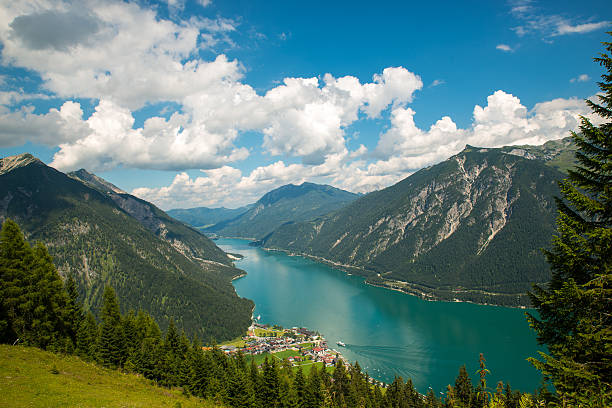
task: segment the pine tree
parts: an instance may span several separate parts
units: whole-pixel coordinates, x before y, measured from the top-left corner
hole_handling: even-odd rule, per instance
[[[55,350],[69,352],[73,350],[64,318],[68,301],[67,295],[64,289],[62,281],[45,246],[38,242],[33,249],[33,260],[29,268],[25,296],[26,302],[22,304],[22,315],[26,318],[23,336],[25,341],[29,344],[42,348],[50,347]]]
[[[59,275],[45,246],[38,242],[33,249],[26,241],[17,224],[10,220],[6,220],[0,234],[0,339],[4,342],[13,342],[17,341],[34,346],[69,352],[73,350],[73,343],[69,336],[65,320],[68,298]]]
[[[232,374],[230,375],[228,391],[229,391],[229,402],[232,407],[237,408],[250,408],[254,406],[255,398],[251,384],[247,373],[242,365],[242,362],[237,359],[234,359],[231,370],[232,370]]]
[[[123,330],[118,301],[114,290],[110,286],[106,286],[103,295],[103,303],[101,313],[101,321],[98,343],[98,359],[101,364],[111,367],[121,366],[126,355]]]
[[[465,365],[464,365],[459,369],[459,374],[455,381],[455,386],[454,388],[456,397],[464,407],[470,407],[472,402],[473,396],[473,387],[469,376],[467,373]]]
[[[26,283],[29,273],[29,266],[32,261],[33,253],[31,248],[24,238],[19,227],[14,221],[6,219],[0,233],[0,341],[4,343],[12,343],[20,340],[25,324],[24,318],[20,312],[20,306],[25,302],[26,290]]]
[[[539,343],[547,345],[549,353],[540,353],[542,360],[531,359],[532,363],[552,382],[563,403],[612,404],[612,367],[610,358],[612,349],[612,320],[610,316],[612,292],[612,74],[612,42],[603,42],[608,54],[604,53],[594,59],[607,70],[599,84],[602,94],[598,95],[599,103],[587,101],[594,113],[605,122],[595,127],[586,116],[581,118],[580,133],[572,133],[572,138],[578,149],[576,156],[578,164],[559,185],[563,199],[558,199],[557,235],[553,238],[552,249],[544,252],[553,271],[551,282],[546,286],[535,286],[530,298],[540,317],[528,313],[528,320],[537,333]]]
[[[70,274],[66,280],[64,286],[67,296],[67,304],[66,304],[64,320],[67,332],[75,346],[77,342],[77,334],[80,324],[84,317],[83,308],[79,300],[79,295],[76,282],[74,275]]]
[[[293,386],[295,393],[295,403],[297,407],[302,407],[306,405],[307,393],[305,378],[304,377],[302,367],[298,365],[298,369],[295,375],[294,382],[294,386]]]
[[[81,321],[77,332],[76,347],[76,353],[82,358],[86,360],[91,361],[95,359],[97,355],[97,349],[98,327],[97,323],[93,314],[90,311]]]
[[[278,406],[280,394],[280,383],[278,366],[274,358],[270,359],[266,357],[263,364],[262,371],[262,376],[261,389],[259,390],[261,406],[273,408],[272,407]]]

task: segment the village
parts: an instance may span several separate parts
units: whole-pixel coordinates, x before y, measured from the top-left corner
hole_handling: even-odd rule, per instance
[[[294,367],[320,363],[326,367],[333,367],[340,358],[346,364],[346,359],[336,350],[330,349],[324,337],[318,333],[305,328],[295,327],[288,329],[283,328],[277,325],[270,325],[253,322],[246,334],[241,340],[237,340],[221,345],[221,349],[227,354],[241,352],[246,355],[252,355],[256,363],[260,364],[266,356],[270,356],[282,361],[286,361]]]

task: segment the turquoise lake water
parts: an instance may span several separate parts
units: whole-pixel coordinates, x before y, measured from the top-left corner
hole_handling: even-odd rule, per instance
[[[416,297],[364,284],[363,279],[304,258],[248,246],[248,240],[220,239],[215,242],[225,251],[244,255],[243,259],[236,262],[236,266],[246,271],[248,275],[233,282],[238,294],[253,300],[256,305],[254,316],[260,315],[262,323],[279,324],[285,327],[301,326],[318,331],[351,362],[358,361],[362,369],[378,380],[391,382],[396,375],[412,379],[418,391],[426,392],[430,386],[437,392],[445,391],[447,384],[454,382],[460,366],[464,364],[475,382],[479,353],[484,353],[489,371],[488,384],[493,390],[499,379],[522,391],[533,391],[540,383],[540,374],[524,359],[537,355],[538,344],[524,317],[525,310],[463,303],[425,301]],[[345,348],[334,346],[339,340],[347,344]]]

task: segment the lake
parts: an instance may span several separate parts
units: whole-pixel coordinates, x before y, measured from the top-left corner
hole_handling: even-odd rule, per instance
[[[244,258],[235,262],[236,266],[246,271],[248,275],[233,282],[238,294],[253,300],[256,305],[254,316],[261,315],[261,323],[278,324],[286,327],[301,326],[320,332],[328,341],[330,347],[338,349],[351,362],[358,361],[364,371],[380,381],[391,382],[396,375],[412,379],[418,391],[426,392],[430,386],[437,392],[445,391],[448,383],[454,384],[460,366],[464,364],[475,382],[477,378],[479,352],[485,355],[487,367],[492,373],[487,379],[488,386],[494,390],[497,381],[509,382],[513,389],[532,391],[539,387],[541,375],[525,359],[530,356],[536,356],[538,348],[534,333],[530,329],[524,316],[525,310],[463,303],[426,301],[413,296],[365,284],[363,278],[357,277],[305,258],[249,246],[246,240],[220,239],[215,242],[225,251],[242,254]],[[334,346],[338,340],[347,344],[345,348]]]

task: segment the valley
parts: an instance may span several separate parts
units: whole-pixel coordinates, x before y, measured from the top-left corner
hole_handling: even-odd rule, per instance
[[[465,363],[470,374],[474,374],[478,365],[478,354],[483,351],[493,381],[502,380],[514,388],[528,393],[538,381],[538,373],[525,359],[539,349],[533,333],[525,322],[523,309],[439,301],[433,302],[366,284],[362,278],[299,256],[289,256],[279,251],[268,251],[249,245],[249,241],[234,239],[218,239],[221,249],[245,255],[236,265],[247,271],[247,275],[234,281],[237,293],[255,301],[254,316],[261,316],[261,323],[278,324],[285,327],[304,326],[323,333],[330,346],[342,340],[347,347],[334,347],[351,363],[356,362],[376,380],[390,384],[396,375],[411,379],[418,391],[425,394],[430,386],[437,392],[445,390],[450,378],[454,378],[460,366]]]

